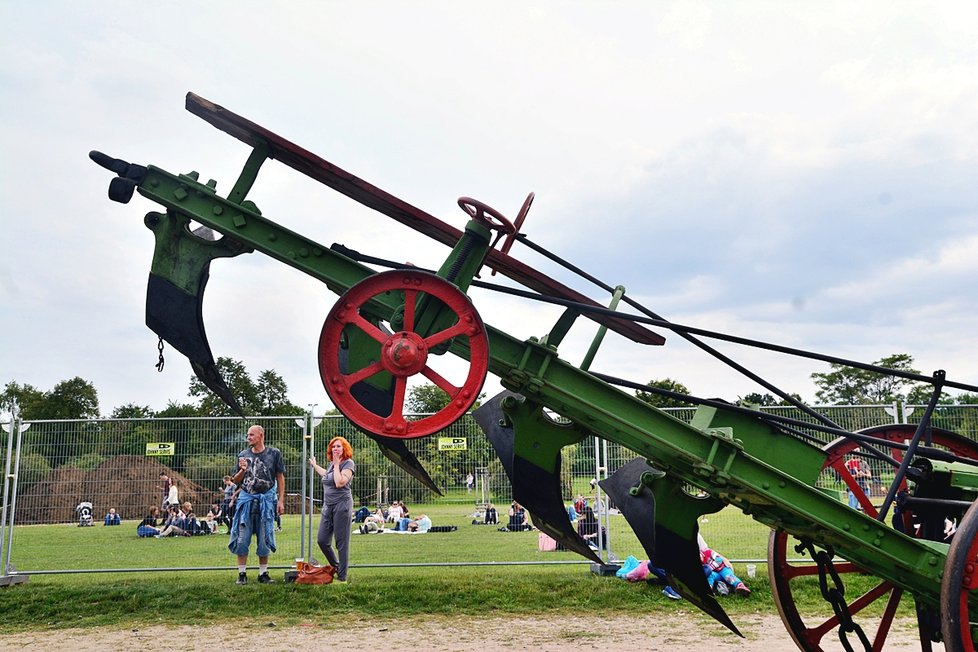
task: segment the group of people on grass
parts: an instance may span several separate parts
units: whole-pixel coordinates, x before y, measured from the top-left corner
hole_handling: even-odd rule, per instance
[[[386,511],[380,504],[373,512],[363,506],[353,521],[360,523],[358,530],[360,534],[392,532],[407,532],[424,533],[429,531],[432,526],[431,518],[424,513],[415,518],[411,518],[408,508],[402,501],[394,501]],[[386,526],[391,523],[391,527]]]
[[[710,548],[699,533],[697,537],[700,560],[710,590],[717,595],[727,595],[731,593],[747,597],[751,592],[747,586],[734,572],[732,564],[724,556]],[[655,565],[653,560],[640,561],[633,556],[629,556],[615,575],[630,582],[646,582],[664,584],[663,594],[672,599],[678,600],[683,597],[669,584],[667,571]]]
[[[155,506],[150,507],[148,513],[137,526],[137,536],[160,538],[215,534],[220,523],[229,523],[220,506],[216,503],[211,504],[206,514],[200,517],[195,514],[192,504],[188,501],[180,505],[168,505],[161,515],[161,509]]]
[[[248,584],[247,567],[251,541],[254,537],[259,564],[258,583],[273,583],[268,573],[269,554],[276,551],[275,534],[284,509],[285,471],[281,451],[265,444],[265,431],[260,425],[252,425],[247,432],[247,447],[239,453],[236,472],[224,478],[223,504],[213,504],[205,517],[197,518],[190,503],[171,504],[176,496],[176,484],[163,474],[163,522],[160,509],[154,505],[137,527],[139,537],[160,537],[188,535],[202,531],[213,533],[221,522],[228,526],[229,549],[237,558],[239,585]],[[360,532],[380,531],[392,522],[398,531],[427,532],[431,527],[431,520],[425,513],[412,520],[404,502],[396,501],[385,511],[379,505],[375,511],[354,515],[351,483],[356,471],[352,447],[344,437],[333,437],[326,448],[329,461],[323,467],[313,455],[308,460],[311,469],[320,476],[323,488],[323,500],[317,542],[334,574],[333,583],[347,583],[351,534],[354,521],[361,522]],[[708,547],[700,536],[701,561],[711,589],[720,594],[733,593],[748,595],[750,591],[734,573],[728,560]],[[607,540],[592,508],[580,495],[568,509],[568,516],[580,535],[593,546]],[[641,561],[629,556],[618,575],[630,581],[666,581],[668,575],[650,560]],[[526,509],[513,500],[504,530],[514,532],[532,529]],[[495,507],[488,504],[485,513],[486,522],[497,519]],[[679,598],[678,594],[668,584],[663,591],[670,597]]]

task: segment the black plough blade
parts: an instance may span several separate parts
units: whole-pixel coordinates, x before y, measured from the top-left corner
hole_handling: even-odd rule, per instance
[[[218,370],[207,339],[202,316],[202,297],[208,278],[209,264],[204,264],[199,277],[196,294],[189,294],[167,279],[151,273],[148,280],[146,310],[146,325],[172,346],[188,358],[195,374],[208,388],[238,414],[244,416],[242,409]]]
[[[490,441],[512,484],[514,500],[524,506],[531,515],[534,526],[560,543],[564,548],[575,552],[597,563],[604,563],[573,528],[562,499],[560,485],[560,449],[565,445],[580,440],[581,436],[575,433],[546,437],[537,436],[540,430],[555,428],[546,424],[538,407],[531,407],[522,402],[520,395],[510,392],[502,392],[473,412],[473,416]],[[537,460],[545,460],[543,466],[521,455],[521,442],[533,448]],[[503,401],[510,396],[520,404],[508,414],[502,408]]]
[[[701,564],[697,539],[699,514],[716,512],[716,501],[708,500],[702,502],[707,511],[703,512],[684,504],[682,485],[673,480],[641,458],[637,458],[617,470],[613,475],[599,483],[623,515],[655,566],[666,570],[670,584],[687,600],[738,635],[742,635],[712,594]],[[651,484],[651,488],[642,482],[644,474]],[[669,526],[665,524],[662,517],[668,515]],[[660,515],[657,520],[657,498]]]

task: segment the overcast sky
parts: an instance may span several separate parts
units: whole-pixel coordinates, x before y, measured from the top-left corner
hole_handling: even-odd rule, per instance
[[[945,368],[952,379],[978,385],[978,4],[962,3],[598,2],[393,3],[113,2],[0,2],[0,382],[28,383],[44,391],[75,375],[95,383],[104,415],[127,402],[163,409],[169,401],[186,402],[191,367],[169,347],[164,373],[155,372],[157,337],[143,324],[146,281],[154,242],[141,217],[157,207],[139,196],[126,206],[107,200],[108,173],[87,160],[89,149],[175,172],[198,171],[226,196],[249,152],[244,145],[183,110],[188,90],[223,105],[457,227],[465,224],[456,197],[472,195],[514,218],[528,191],[537,197],[523,230],[532,238],[673,321],[869,362],[896,353],[910,353],[923,373]],[[203,311],[213,352],[242,361],[253,375],[270,368],[284,376],[295,404],[331,407],[319,379],[315,352],[323,320],[335,298],[323,285],[258,253],[213,263]],[[375,255],[437,268],[448,250],[276,163],[268,163],[249,196],[267,216],[327,246],[336,241]],[[665,347],[638,347],[611,333],[591,368],[641,382],[671,377],[698,395],[735,399],[760,388],[668,333]],[[558,312],[474,289],[470,294],[485,321],[522,339],[547,333]],[[829,370],[825,364],[720,345],[722,350],[785,389],[813,400],[812,372]],[[561,357],[579,363],[596,329],[582,320],[561,349]],[[609,299],[517,245],[512,253],[606,303]],[[485,387],[490,396],[500,388],[492,377]]]

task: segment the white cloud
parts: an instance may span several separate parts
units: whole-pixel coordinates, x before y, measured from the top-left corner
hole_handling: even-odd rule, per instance
[[[669,319],[869,361],[896,351],[911,352],[924,368],[972,360],[975,347],[973,286],[978,207],[974,183],[978,148],[977,11],[969,5],[828,4],[819,11],[767,3],[504,3],[486,7],[445,3],[404,6],[173,2],[164,9],[119,2],[0,4],[0,144],[7,154],[0,163],[0,381],[28,382],[45,389],[74,374],[93,379],[106,410],[129,401],[159,407],[184,398],[190,369],[171,351],[165,374],[155,374],[155,336],[141,325],[153,236],[140,223],[150,204],[138,197],[123,207],[104,197],[109,175],[85,158],[90,149],[179,172],[197,170],[226,194],[247,156],[247,148],[182,110],[185,92],[193,91],[277,132],[385,190],[459,227],[465,222],[454,199],[473,195],[513,217],[529,190],[538,194],[524,231],[534,240],[642,300]],[[242,359],[253,373],[271,367],[283,374],[298,403],[325,402],[314,358],[319,329],[333,298],[320,284],[257,254],[214,263],[204,310],[214,354]],[[270,161],[251,194],[265,215],[321,243],[340,242],[369,254],[436,268],[448,250]],[[755,390],[672,335],[666,347],[640,351],[610,334],[594,368],[641,380],[672,376],[700,394],[733,397]],[[521,338],[547,333],[560,311],[473,290],[484,319]],[[812,364],[737,352],[806,395]],[[580,361],[594,331],[583,319],[560,348],[563,358]],[[587,286],[517,244],[517,256],[582,289]],[[973,364],[955,372],[978,383]]]

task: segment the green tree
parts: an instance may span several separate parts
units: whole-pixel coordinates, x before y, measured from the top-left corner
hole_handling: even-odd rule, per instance
[[[770,393],[761,394],[761,393],[754,392],[738,398],[737,405],[746,406],[773,406],[778,405],[778,399]]]
[[[657,408],[682,407],[689,407],[690,402],[652,392],[637,390],[635,396],[639,399]],[[658,380],[652,380],[647,383],[647,386],[672,392],[687,395],[690,393],[687,387],[681,383],[670,378]]]
[[[97,391],[92,383],[77,376],[71,379],[59,382],[51,391],[45,395],[45,414],[43,418],[52,419],[94,419],[99,417],[99,404]]]
[[[154,416],[153,410],[147,406],[140,406],[133,403],[129,403],[124,405],[114,408],[110,416],[114,419],[133,419],[150,418]]]
[[[823,404],[850,405],[887,403],[906,400],[904,390],[912,382],[899,377],[884,375],[876,372],[854,368],[838,364],[832,364],[830,373],[812,373],[811,377],[817,386],[816,401]],[[912,367],[913,357],[907,354],[894,354],[871,363],[877,366],[909,373],[921,373]]]
[[[288,386],[282,377],[273,370],[264,370],[259,375],[256,385],[257,414],[264,416],[283,416],[304,414],[304,410],[290,401],[288,397]]]
[[[789,406],[793,404],[784,399],[780,399],[769,393],[762,394],[755,392],[738,398],[737,404],[743,406],[758,406],[762,407],[775,406]],[[800,395],[793,393],[788,395],[800,403],[803,402]]]
[[[180,403],[170,400],[165,408],[157,412],[154,416],[158,418],[171,418],[188,417],[203,416],[198,407],[189,403]]]
[[[424,413],[435,413],[446,407],[449,403],[449,394],[431,382],[411,388],[408,392],[405,401],[405,408],[407,412],[423,414]],[[481,393],[470,409],[474,409],[480,406],[485,394]]]
[[[21,385],[13,381],[7,383],[3,392],[0,396],[0,406],[9,411],[12,400],[17,400],[22,418],[27,419],[91,419],[99,417],[99,404],[97,391],[92,383],[76,376],[75,378],[61,381],[49,392],[44,392],[28,384]]]
[[[447,406],[450,400],[448,393],[435,385],[430,383],[410,388],[405,401],[406,411],[414,413],[435,413]]]
[[[235,396],[245,413],[255,414],[258,402],[256,385],[241,362],[227,357],[220,357],[216,362],[216,366],[231,392]],[[199,400],[197,408],[202,415],[217,416],[233,416],[235,412],[195,376],[191,376],[188,395]]]
[[[21,385],[14,381],[10,381],[6,385],[3,392],[0,396],[0,410],[11,411],[13,402],[17,403],[19,411],[21,417],[27,419],[43,418],[38,415],[43,411],[45,396],[44,392],[28,384]]]
[[[927,405],[931,399],[934,389],[932,385],[922,384],[915,384],[906,396],[906,402],[915,405]],[[938,401],[938,405],[950,405],[954,404],[955,400],[949,393],[942,391]]]
[[[264,370],[259,375],[257,381],[253,379],[242,362],[225,357],[217,359],[216,365],[231,392],[236,398],[246,414],[260,416],[278,416],[303,414],[305,410],[288,400],[288,387],[284,379],[275,370]],[[201,416],[234,416],[234,412],[195,376],[190,379],[188,395],[200,400],[195,408]]]

